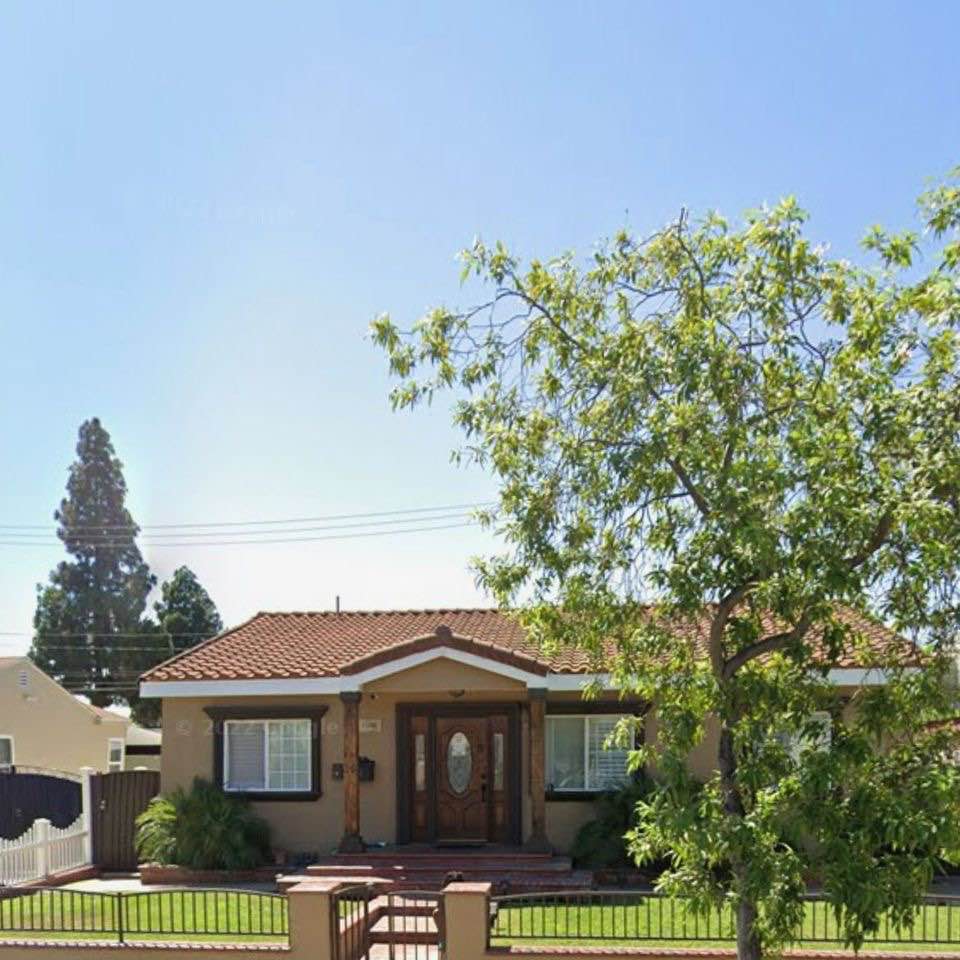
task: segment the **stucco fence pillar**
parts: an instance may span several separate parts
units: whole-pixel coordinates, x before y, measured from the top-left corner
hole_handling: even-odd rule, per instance
[[[488,950],[489,903],[491,883],[462,882],[448,885],[443,892],[443,905],[446,948],[445,953],[448,960],[485,960]]]

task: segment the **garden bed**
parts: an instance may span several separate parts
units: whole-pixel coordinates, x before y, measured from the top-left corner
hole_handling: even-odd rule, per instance
[[[276,865],[237,870],[199,870],[181,866],[146,863],[138,866],[141,884],[146,885],[170,885],[180,887],[186,887],[198,885],[231,885],[247,883],[275,883],[281,871]]]

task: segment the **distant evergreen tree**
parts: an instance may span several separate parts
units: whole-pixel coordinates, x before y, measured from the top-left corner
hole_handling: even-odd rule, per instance
[[[130,659],[128,671],[138,675],[160,662],[220,632],[224,626],[215,604],[192,570],[181,565],[161,587],[161,600],[155,603],[156,622],[145,619],[143,626],[144,642],[138,647],[137,656]],[[141,700],[137,694],[131,694],[129,701],[134,721],[146,726],[160,725],[160,703],[156,700]]]
[[[175,570],[171,578],[163,583],[161,589],[162,599],[154,605],[159,626],[170,639],[170,652],[178,652],[222,631],[223,624],[215,603],[192,571],[185,565]]]
[[[127,699],[136,678],[129,673],[129,650],[141,644],[142,620],[148,596],[156,581],[135,542],[139,530],[125,506],[126,483],[109,435],[96,417],[80,425],[76,462],[70,468],[66,496],[53,516],[58,523],[57,535],[74,559],[62,562],[51,572],[48,585],[37,585],[38,599],[34,620],[35,635],[29,656],[38,666],[72,691],[85,693],[94,705],[103,706]]]

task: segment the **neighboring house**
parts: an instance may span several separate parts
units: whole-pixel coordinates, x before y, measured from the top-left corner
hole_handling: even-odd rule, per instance
[[[163,791],[190,784],[196,775],[213,780],[233,795],[249,798],[271,825],[275,844],[297,854],[362,849],[363,842],[522,845],[531,850],[568,849],[579,827],[593,816],[596,794],[625,780],[626,751],[603,749],[606,738],[621,714],[646,712],[643,704],[620,700],[605,676],[592,677],[585,653],[569,648],[550,660],[534,647],[514,620],[495,610],[315,613],[262,613],[150,670],[142,679],[141,695],[163,698]],[[848,665],[830,677],[841,689],[882,680],[882,674]],[[690,758],[694,772],[708,776],[716,757],[716,729]],[[859,625],[880,650],[893,638],[886,629],[873,623]],[[583,700],[581,690],[589,679],[597,679],[607,692],[599,699]],[[644,736],[656,737],[656,716],[648,712]],[[697,629],[691,629],[691,645],[698,644]]]
[[[161,770],[161,756],[162,736],[161,731],[142,727],[131,722],[127,728],[124,770],[146,769],[157,771]]]
[[[110,711],[91,706],[74,696],[48,676],[26,657],[0,658],[0,768],[39,768],[76,774],[86,766],[100,772],[111,772],[141,766],[160,769],[160,734],[156,731],[143,730],[126,718]],[[147,754],[137,753],[145,746],[150,750]]]

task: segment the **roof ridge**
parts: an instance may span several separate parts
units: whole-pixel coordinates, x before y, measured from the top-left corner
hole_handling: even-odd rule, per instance
[[[444,607],[440,608],[386,608],[347,610],[284,610],[260,611],[249,619],[254,619],[259,616],[276,617],[325,617],[348,616],[376,616],[406,614],[482,613],[495,613],[506,614],[512,611],[496,607]]]

